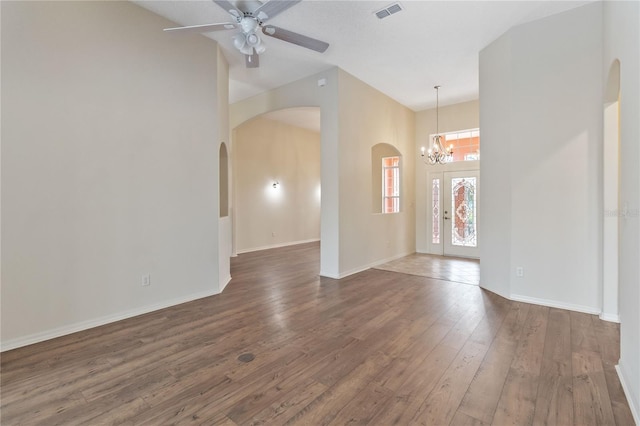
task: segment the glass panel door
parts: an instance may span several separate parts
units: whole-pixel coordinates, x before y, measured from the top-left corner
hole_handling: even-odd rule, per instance
[[[465,171],[463,172],[444,172],[444,180],[442,214],[443,222],[444,254],[447,255],[479,258],[477,223],[479,183],[479,173],[475,171]]]

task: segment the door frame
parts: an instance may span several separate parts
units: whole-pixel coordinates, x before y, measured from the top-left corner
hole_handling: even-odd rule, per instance
[[[441,238],[439,244],[433,243],[431,234],[432,226],[432,208],[433,204],[432,195],[432,188],[431,184],[433,176],[439,176],[441,180],[440,191],[441,197],[443,192],[444,172],[471,172],[478,173],[478,187],[480,187],[481,180],[480,171],[480,161],[461,161],[459,162],[449,163],[441,165],[428,165],[426,176],[426,205],[424,221],[425,225],[425,237],[427,250],[427,254],[444,255],[443,239]],[[443,221],[441,214],[440,225],[443,230]],[[479,223],[482,219],[479,215],[477,225],[479,229]],[[444,204],[441,198],[440,206]],[[480,258],[478,257],[468,256],[472,258]],[[465,256],[456,256],[460,258]],[[478,197],[478,203],[480,202]]]

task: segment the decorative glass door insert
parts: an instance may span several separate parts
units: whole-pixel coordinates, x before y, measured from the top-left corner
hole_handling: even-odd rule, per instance
[[[440,213],[440,178],[432,179],[432,206],[431,210],[432,216],[432,244],[440,244],[441,241],[440,236],[440,223],[442,219]]]
[[[475,177],[469,177],[465,178],[451,178],[451,241],[452,245],[466,247],[477,247],[476,218],[476,183],[477,181]]]
[[[443,176],[441,192],[440,216],[442,220],[440,230],[442,245],[442,255],[457,256],[475,258],[479,258],[478,223],[479,189],[479,170],[443,172]]]

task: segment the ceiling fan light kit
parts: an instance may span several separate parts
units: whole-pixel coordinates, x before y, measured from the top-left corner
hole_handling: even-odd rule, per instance
[[[258,55],[264,53],[266,49],[258,33],[258,29],[265,35],[322,53],[329,47],[329,43],[271,25],[264,25],[264,21],[272,18],[301,1],[302,0],[270,0],[264,3],[256,3],[258,7],[251,11],[243,11],[227,0],[212,0],[219,6],[229,13],[237,22],[206,24],[163,29],[167,32],[208,32],[235,29],[239,26],[242,31],[233,36],[233,44],[235,48],[245,55],[245,64],[247,68],[257,68],[259,64]]]

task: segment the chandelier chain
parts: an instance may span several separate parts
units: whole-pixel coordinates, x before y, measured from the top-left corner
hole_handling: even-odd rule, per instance
[[[437,85],[433,87],[436,89],[436,133],[433,138],[432,146],[425,154],[425,148],[421,147],[421,156],[425,164],[442,164],[452,161],[453,147],[445,148],[442,142],[442,137],[439,133],[439,91],[440,85]]]

